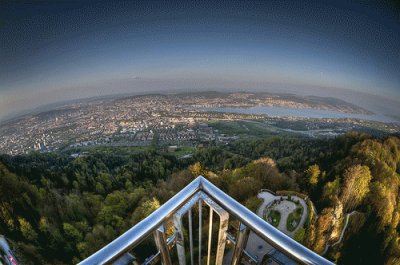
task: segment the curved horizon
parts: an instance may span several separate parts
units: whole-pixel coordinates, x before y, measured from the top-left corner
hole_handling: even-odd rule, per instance
[[[260,90],[278,92],[290,91],[299,94],[319,94],[344,98],[341,88],[356,93],[378,95],[377,99],[384,108],[390,102],[400,100],[400,33],[399,15],[386,4],[372,1],[368,4],[348,3],[344,1],[270,2],[252,2],[248,1],[188,3],[170,2],[45,2],[36,3],[4,2],[0,11],[0,81],[0,118],[57,102],[115,94],[136,93],[147,91],[168,91],[181,89],[196,90]],[[398,109],[395,103],[390,103],[392,109]]]

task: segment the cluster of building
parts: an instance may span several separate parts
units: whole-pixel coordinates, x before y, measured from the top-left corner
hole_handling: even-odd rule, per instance
[[[202,102],[203,97],[150,95],[116,99],[103,100],[71,104],[54,110],[28,115],[5,123],[0,126],[0,153],[5,153],[13,155],[28,153],[32,151],[54,151],[61,148],[97,145],[136,146],[146,145],[156,142],[161,145],[182,144],[194,145],[203,141],[228,140],[218,134],[218,132],[207,125],[208,120],[217,118],[232,119],[242,118],[246,115],[232,114],[209,113],[195,110],[192,103]]]
[[[317,103],[291,97],[266,94],[240,93],[195,93],[191,94],[157,95],[136,96],[123,98],[95,100],[70,104],[48,111],[26,115],[17,119],[11,120],[0,125],[0,153],[5,153],[13,155],[39,151],[43,152],[52,151],[62,148],[96,145],[141,146],[152,144],[165,145],[195,145],[201,143],[213,141],[226,143],[237,138],[234,136],[221,134],[213,128],[207,125],[210,120],[262,120],[273,123],[282,123],[282,129],[292,129],[286,124],[301,120],[295,117],[275,118],[264,115],[216,112],[208,111],[203,109],[210,108],[269,106],[289,106],[293,108],[328,107],[322,103],[316,106]],[[329,121],[321,121],[315,130],[323,128]],[[314,131],[308,127],[305,131]],[[309,121],[306,126],[311,126]]]

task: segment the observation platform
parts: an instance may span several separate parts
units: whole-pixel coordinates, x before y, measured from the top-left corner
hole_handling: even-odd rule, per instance
[[[244,264],[297,264],[320,265],[332,265],[333,263],[320,256],[297,242],[280,231],[236,201],[203,177],[199,176],[159,208],[143,220],[110,243],[86,259],[79,263],[79,265],[116,264],[143,264],[147,265],[158,264],[168,265],[177,264],[181,265],[212,264],[218,265],[227,264],[235,265]],[[253,243],[248,240],[250,231],[274,248],[261,258],[248,251],[255,248],[247,246]],[[145,244],[145,251],[139,249],[141,244]],[[146,256],[149,251],[155,252]]]

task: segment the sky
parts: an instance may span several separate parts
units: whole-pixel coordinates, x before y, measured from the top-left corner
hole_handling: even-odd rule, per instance
[[[392,112],[400,103],[400,11],[395,2],[351,1],[319,1],[195,1],[106,1],[0,1],[0,119],[44,105],[67,100],[125,93],[184,90],[251,90],[325,95],[357,100],[362,93],[372,103],[371,94],[384,106],[393,105]]]

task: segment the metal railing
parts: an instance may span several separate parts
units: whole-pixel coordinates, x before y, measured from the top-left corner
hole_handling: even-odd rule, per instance
[[[282,253],[292,260],[300,264],[327,265],[333,263],[313,252],[278,230],[229,196],[203,177],[199,176],[159,208],[143,220],[116,239],[86,259],[79,263],[79,265],[111,264],[133,249],[146,238],[153,235],[155,244],[157,248],[157,253],[146,259],[142,264],[154,264],[158,261],[165,265],[173,264],[171,260],[172,249],[176,246],[179,265],[185,265],[189,259],[191,265],[203,263],[221,265],[226,257],[224,256],[227,242],[234,247],[230,250],[231,258],[228,264],[236,265],[244,262],[250,264],[260,264],[262,257],[258,257],[246,250],[250,231],[254,233],[278,251]],[[209,217],[208,228],[207,254],[204,261],[202,255],[205,242],[202,242],[203,228],[203,215]],[[219,218],[219,227],[216,248],[212,250],[213,216],[214,212]],[[198,234],[197,243],[198,252],[194,254],[193,211],[195,206],[198,217]],[[235,218],[239,223],[236,235],[234,236],[227,232],[229,217]],[[165,225],[173,220],[174,232],[170,238],[166,238]],[[187,216],[188,229],[185,230],[182,219]],[[185,242],[185,237],[188,237],[189,248]],[[209,211],[205,213],[203,207],[208,207]],[[210,260],[213,255],[216,260]],[[196,255],[198,259],[194,260]]]

